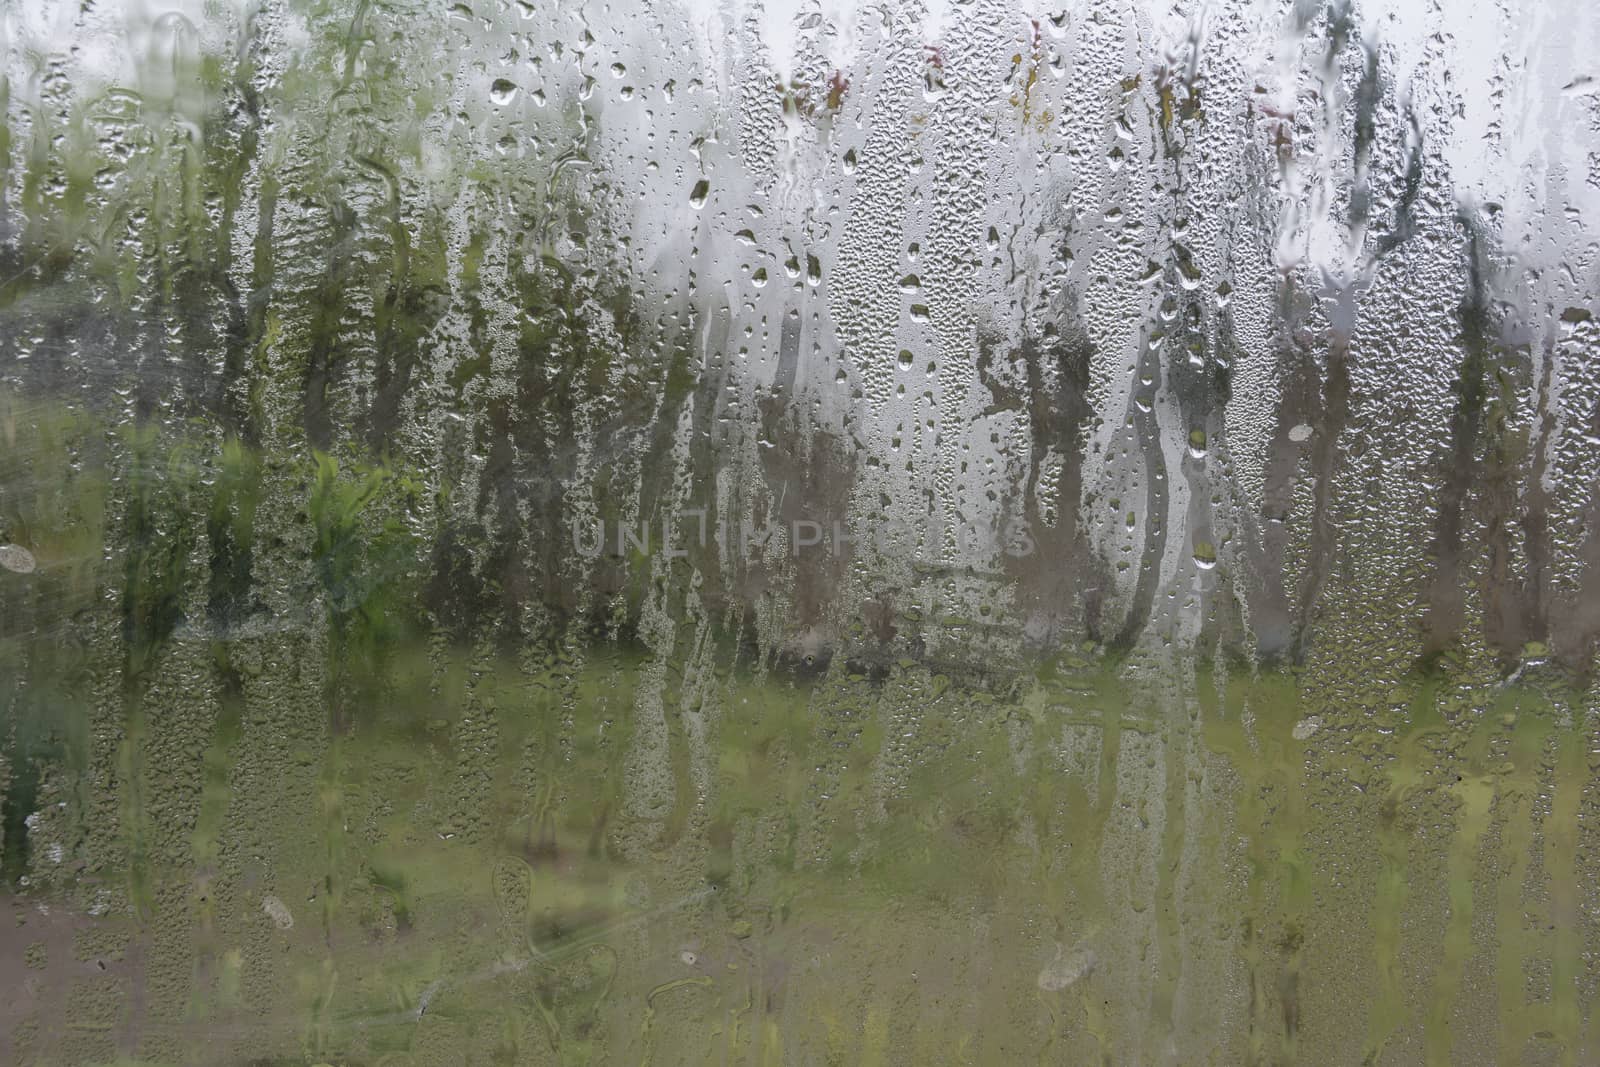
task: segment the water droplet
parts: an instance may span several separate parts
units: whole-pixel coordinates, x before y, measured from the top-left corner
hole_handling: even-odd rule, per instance
[[[1070,987],[1094,971],[1098,961],[1093,950],[1080,944],[1069,951],[1058,945],[1054,959],[1039,972],[1036,982],[1039,989],[1046,992],[1058,992]]]
[[[708,198],[709,192],[709,180],[701,178],[694,186],[690,194],[690,205],[697,210],[704,206]]]
[[[505,79],[496,79],[492,84],[490,90],[491,101],[497,106],[507,106],[514,101],[519,91],[519,87],[514,83]]]
[[[1302,741],[1307,740],[1317,732],[1323,725],[1322,720],[1319,716],[1312,715],[1305,718],[1296,723],[1292,730],[1293,740]]]
[[[267,894],[262,899],[262,910],[271,920],[278,929],[283,930],[291,929],[294,925],[294,919],[290,910],[282,900],[275,895]]]
[[[32,573],[36,568],[36,560],[32,553],[21,546],[13,544],[0,545],[0,567],[14,572],[23,574]]]

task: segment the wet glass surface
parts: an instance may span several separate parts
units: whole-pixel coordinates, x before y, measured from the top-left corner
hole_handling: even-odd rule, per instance
[[[1042,1064],[1584,1064],[1600,1060],[1600,682],[1600,12],[1574,1],[1099,3],[497,0],[10,0],[0,16],[0,1062],[19,1065]]]

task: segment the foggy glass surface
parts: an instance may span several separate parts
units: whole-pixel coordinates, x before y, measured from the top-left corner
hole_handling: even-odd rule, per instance
[[[0,1064],[234,1067],[594,1064],[1582,1064],[1600,1061],[1600,325],[1600,9],[1572,0],[1038,2],[794,0],[6,0],[0,34]]]

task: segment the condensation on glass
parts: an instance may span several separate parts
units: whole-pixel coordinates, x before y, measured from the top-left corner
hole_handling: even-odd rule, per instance
[[[828,1064],[1581,1064],[1600,1058],[1600,778],[1600,295],[1600,11],[1576,0],[999,4],[598,0],[11,0],[0,16],[0,1061],[34,1065]]]

